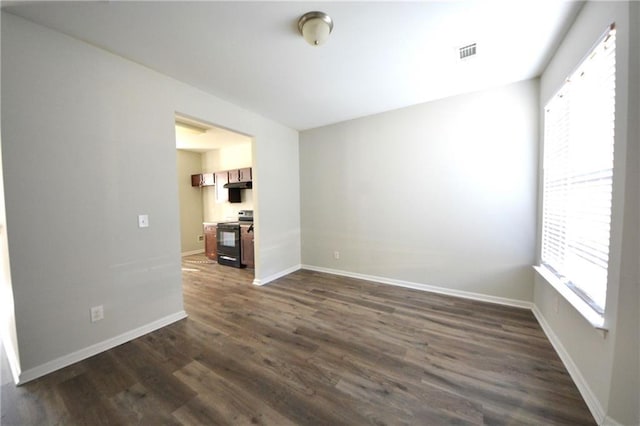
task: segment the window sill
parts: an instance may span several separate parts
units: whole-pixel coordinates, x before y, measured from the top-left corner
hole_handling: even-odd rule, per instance
[[[584,301],[569,288],[556,277],[553,273],[543,266],[534,266],[534,268],[538,274],[558,292],[562,295],[565,300],[571,305],[596,329],[602,332],[605,337],[608,330],[604,324],[604,316],[595,311]]]

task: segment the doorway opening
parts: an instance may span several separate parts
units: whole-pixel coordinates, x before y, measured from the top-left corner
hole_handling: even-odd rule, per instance
[[[254,231],[252,219],[254,215],[253,186],[252,168],[253,164],[252,137],[176,113],[175,123],[178,193],[180,220],[180,251],[183,257],[183,269],[190,269],[189,264],[211,264],[211,273],[224,273],[227,268],[244,268],[254,279]],[[223,234],[224,238],[219,237],[223,228],[233,223],[238,225],[237,237],[231,242],[227,233]],[[230,262],[219,256],[233,256],[228,254],[228,244],[235,245],[237,258]]]

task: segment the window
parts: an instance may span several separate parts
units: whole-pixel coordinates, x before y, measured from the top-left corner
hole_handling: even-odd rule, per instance
[[[593,49],[544,108],[543,199],[541,263],[552,273],[601,316],[604,312],[606,299],[611,211],[614,144],[615,94],[615,30],[613,24],[601,38]]]

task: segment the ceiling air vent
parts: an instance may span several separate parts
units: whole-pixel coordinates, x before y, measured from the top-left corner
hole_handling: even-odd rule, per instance
[[[476,55],[476,43],[474,43],[459,48],[459,56],[460,60],[466,59],[468,58]]]

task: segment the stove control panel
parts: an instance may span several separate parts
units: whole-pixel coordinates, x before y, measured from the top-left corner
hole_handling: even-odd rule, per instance
[[[238,220],[241,221],[253,221],[253,210],[240,210],[238,213]]]

